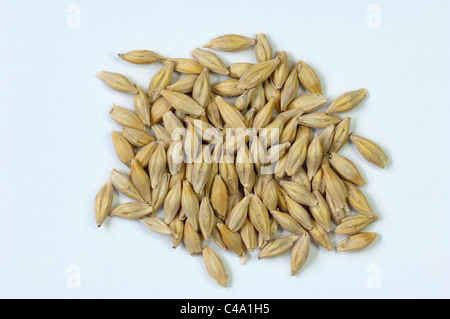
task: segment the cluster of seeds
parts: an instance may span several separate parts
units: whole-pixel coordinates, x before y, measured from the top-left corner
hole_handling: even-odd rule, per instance
[[[221,286],[226,286],[228,276],[219,257],[208,245],[211,240],[220,248],[243,257],[250,251],[259,249],[258,258],[275,257],[291,251],[291,274],[295,275],[306,262],[311,238],[327,250],[332,250],[330,235],[334,222],[336,234],[349,236],[337,245],[337,251],[353,251],[363,249],[372,243],[378,234],[360,231],[378,219],[360,189],[365,182],[353,161],[337,153],[349,140],[366,160],[384,169],[388,158],[374,142],[350,132],[350,117],[341,118],[338,114],[353,109],[367,96],[366,89],[350,91],[334,99],[324,112],[316,110],[327,104],[318,76],[308,64],[300,60],[291,67],[286,51],[275,54],[265,35],[260,33],[254,38],[228,34],[217,38],[203,46],[210,49],[232,52],[254,47],[256,63],[233,63],[227,67],[218,55],[211,51],[197,48],[192,51],[193,59],[165,58],[152,51],[138,50],[118,55],[121,59],[138,65],[160,62],[163,66],[151,79],[146,92],[121,74],[102,71],[97,76],[115,90],[134,95],[134,111],[115,105],[110,110],[110,117],[123,127],[122,132],[112,131],[113,144],[118,157],[129,169],[129,174],[113,169],[109,182],[102,187],[95,200],[95,210],[98,227],[108,215],[139,220],[154,232],[170,235],[174,249],[182,242],[191,255],[203,255],[208,272]],[[114,189],[135,201],[112,207]],[[210,84],[210,73],[228,76],[227,80]]]

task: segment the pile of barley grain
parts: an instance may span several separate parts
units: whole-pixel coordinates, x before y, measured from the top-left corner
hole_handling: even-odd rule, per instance
[[[115,90],[134,95],[134,112],[114,104],[110,112],[111,118],[124,128],[120,132],[112,131],[113,144],[118,157],[129,169],[129,174],[113,169],[109,182],[102,187],[95,200],[96,219],[99,227],[108,215],[139,220],[154,232],[170,235],[175,249],[182,241],[191,255],[202,254],[209,274],[222,286],[226,286],[228,276],[220,259],[207,244],[211,240],[223,250],[230,250],[242,258],[249,252],[259,248],[258,258],[279,256],[291,250],[291,274],[295,275],[304,264],[309,252],[310,236],[327,250],[332,250],[330,235],[333,221],[336,234],[350,236],[336,245],[338,251],[353,251],[365,248],[376,238],[376,233],[360,232],[377,219],[359,187],[365,183],[353,162],[336,153],[350,140],[362,156],[370,162],[384,168],[388,158],[373,141],[349,132],[350,117],[342,118],[334,114],[352,110],[367,96],[366,89],[360,89],[343,94],[332,101],[325,112],[315,112],[326,103],[319,78],[308,64],[300,60],[291,67],[286,52],[282,51],[273,56],[272,48],[264,34],[260,33],[254,39],[237,35],[227,35],[216,38],[203,47],[232,52],[254,47],[256,63],[234,63],[227,67],[216,53],[198,48],[191,52],[195,60],[180,58],[165,58],[149,50],[137,50],[118,55],[122,60],[137,64],[162,63],[163,67],[152,78],[146,92],[121,74],[102,71],[97,76]],[[134,201],[112,208],[113,188]],[[231,78],[215,84],[210,83],[210,71]],[[164,207],[163,218],[156,217],[159,207]],[[183,75],[172,84],[174,71]],[[280,227],[291,235],[276,235]],[[298,95],[301,86],[307,92]],[[348,215],[351,208],[358,212]]]

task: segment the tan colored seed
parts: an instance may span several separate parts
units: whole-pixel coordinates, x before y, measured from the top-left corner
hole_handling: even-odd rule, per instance
[[[279,225],[278,221],[274,217],[270,217],[270,233],[271,237],[270,238],[271,240],[274,239],[275,236],[278,231],[280,225]]]
[[[204,187],[204,190],[205,196],[211,197],[210,196],[212,188],[215,178],[216,175],[219,174],[219,165],[217,162],[213,161],[213,162],[211,165],[211,167],[210,174]]]
[[[272,121],[266,128],[278,128],[281,130],[284,124],[293,118],[297,118],[301,116],[302,114],[302,110],[289,110],[291,111],[286,111],[279,114],[275,117],[274,117]]]
[[[275,210],[274,210],[270,212],[272,215],[281,227],[288,232],[298,235],[302,235],[306,233],[306,232],[300,224],[292,217],[289,214],[285,213]]]
[[[335,152],[337,153],[345,144],[348,140],[349,138],[350,122],[351,118],[349,117],[345,117],[335,128],[332,143],[329,151],[331,152]]]
[[[169,104],[177,110],[181,112],[186,114],[190,114],[195,116],[204,115],[205,113],[204,109],[196,102],[192,98],[187,95],[183,93],[166,90],[163,90],[159,93],[167,100]]]
[[[309,252],[310,240],[310,236],[306,233],[299,237],[299,238],[293,247],[291,253],[291,274],[292,276],[296,275],[306,262]]]
[[[156,142],[151,142],[144,147],[142,148],[136,153],[135,158],[143,168],[149,167],[148,166],[148,164],[151,157],[157,146]]]
[[[173,248],[177,248],[183,239],[184,227],[184,221],[183,221],[178,218],[174,218],[170,224],[169,225],[169,226],[172,231],[173,232],[171,236],[172,246]]]
[[[280,181],[280,185],[293,200],[300,204],[306,205],[309,206],[313,206],[317,205],[318,202],[316,198],[302,185],[295,182],[284,181]]]
[[[347,202],[346,200],[348,196],[347,191],[343,182],[335,172],[330,168],[328,164],[322,165],[323,177],[324,182],[326,190],[330,195],[337,209],[343,209],[348,210]]]
[[[323,112],[314,112],[316,113],[312,113],[300,116],[298,119],[299,124],[307,126],[314,128],[323,129],[329,126],[330,125],[335,125],[339,123],[342,119],[339,117],[333,115],[329,115]]]
[[[258,112],[260,111],[262,107],[266,104],[266,100],[265,95],[263,83],[255,87],[255,93],[250,105],[253,108]]]
[[[122,204],[113,209],[110,213],[111,216],[115,216],[127,219],[139,219],[150,215],[153,211],[152,207],[149,204],[145,203],[139,203],[132,202],[128,203]]]
[[[240,111],[242,111],[246,109],[250,104],[256,92],[256,88],[253,88],[242,93],[235,101],[234,106]],[[253,108],[250,109],[252,109],[256,112],[257,111]]]
[[[363,186],[365,182],[354,163],[350,160],[345,157],[340,155],[336,153],[332,153],[330,156],[330,164],[333,168],[336,173],[343,179],[347,181],[351,182],[359,186]]]
[[[175,71],[185,74],[190,75],[197,75],[201,73],[203,69],[203,66],[196,61],[190,59],[182,58],[172,58],[168,59],[164,59],[160,61],[165,65],[171,62],[172,60],[175,64]]]
[[[381,148],[371,140],[362,137],[352,133],[350,136],[350,139],[355,146],[359,153],[368,161],[382,168],[386,166],[388,160],[387,156]]]
[[[287,107],[297,95],[299,88],[299,80],[297,74],[297,68],[294,66],[290,72],[287,78],[281,91],[280,107],[282,111],[286,111]]]
[[[258,233],[257,231],[248,218],[247,218],[244,223],[240,230],[240,233],[242,240],[249,251],[252,251],[257,248],[258,242]]]
[[[275,85],[273,83],[269,77],[264,83],[264,93],[267,100],[274,99],[275,101],[275,110],[279,113],[283,112],[282,111],[280,106],[281,104],[281,89],[276,89]]]
[[[201,251],[205,261],[205,265],[209,274],[220,286],[227,287],[227,283],[228,277],[224,266],[220,258],[216,254],[209,246],[205,246],[205,248]]]
[[[209,74],[209,70],[205,68],[199,76],[193,87],[192,94],[193,99],[203,108],[205,108],[206,104],[210,98],[211,92],[211,88]]]
[[[172,84],[166,87],[167,90],[169,90],[187,94],[192,92],[196,81],[197,81],[198,77],[198,75],[185,75],[178,80]]]
[[[327,101],[321,94],[317,93],[308,93],[306,94],[302,94],[293,100],[288,104],[286,108],[287,110],[298,109],[302,109],[305,114],[314,111],[319,108],[327,102]]]
[[[139,162],[134,159],[132,161],[131,159],[130,174],[131,180],[133,184],[139,192],[144,200],[148,203],[151,203],[152,199],[151,194],[150,179],[147,173],[143,167],[139,163]]]
[[[298,138],[290,148],[288,154],[287,162],[286,167],[286,171],[287,175],[291,176],[298,172],[301,168],[306,158],[307,154],[307,140],[305,136],[304,136],[299,139]]]
[[[333,198],[330,196],[328,191],[326,191],[325,194],[325,198],[330,209],[331,218],[336,225],[337,225],[341,224],[343,219],[347,217],[347,212],[342,208],[338,208],[336,204],[333,202]]]
[[[360,233],[349,237],[337,244],[337,249],[339,252],[358,251],[363,249],[367,247],[375,240],[378,235],[377,233],[371,233],[365,232],[367,233]]]
[[[183,209],[183,207],[181,207],[181,208],[178,215],[178,219],[183,220],[181,221],[186,221],[187,217]]]
[[[173,232],[170,228],[162,219],[155,217],[148,217],[144,218],[141,218],[140,221],[149,229],[154,232],[161,234],[170,235],[174,234]]]
[[[236,79],[230,79],[220,82],[219,82],[211,86],[211,90],[216,94],[223,96],[229,97],[233,97],[238,96],[246,92],[246,90],[237,88],[238,82],[240,82]]]
[[[334,125],[330,125],[319,133],[317,136],[320,142],[322,147],[322,151],[324,154],[328,153],[331,146],[334,134],[335,127]]]
[[[250,194],[250,201],[248,211],[248,215],[250,220],[253,225],[264,238],[265,240],[269,240],[271,236],[270,231],[270,225],[269,214],[265,206],[258,196],[254,195],[255,194]]]
[[[212,72],[220,74],[226,75],[230,74],[226,66],[222,60],[214,53],[213,52],[197,48],[192,51],[192,56],[204,67],[208,69]]]
[[[113,107],[110,109],[109,114],[112,119],[120,125],[124,127],[128,127],[143,130],[145,130],[146,127],[135,113],[125,108],[120,107],[114,104],[113,103]],[[135,95],[135,97],[137,96],[139,95]]]
[[[110,176],[111,181],[115,188],[122,194],[139,202],[145,202],[145,201],[140,194],[136,188],[133,184],[130,177],[124,173],[116,170],[117,169],[113,169]]]
[[[184,131],[184,126],[182,122],[180,120],[173,112],[169,111],[163,115],[164,130],[165,129],[169,134],[169,139],[173,138],[172,137],[172,134],[176,134],[177,132],[181,132],[180,133]]]
[[[261,165],[263,164],[267,164],[269,161],[267,157],[266,149],[263,144],[260,138],[256,136],[255,136],[251,138],[249,153],[250,151],[251,160],[255,167],[257,172],[261,172]]]
[[[227,154],[224,154],[224,157],[222,161],[220,161],[219,166],[219,171],[222,178],[225,183],[230,194],[237,194],[238,190],[239,182],[237,173],[235,168],[233,159]]]
[[[275,101],[276,100],[272,99],[258,111],[253,122],[253,129],[254,127],[257,131],[258,130],[267,126],[270,122],[272,120],[275,107]]]
[[[247,144],[243,143],[239,149],[236,158],[236,163],[235,165],[237,174],[240,182],[244,188],[251,189],[253,188],[255,181],[255,177],[256,177],[253,164],[250,160],[250,154],[248,149]]]
[[[120,54],[119,52],[118,56],[122,59],[128,62],[136,64],[149,64],[154,63],[159,61],[164,58],[163,57],[156,53],[152,51],[148,50],[134,50],[126,53]]]
[[[292,181],[296,182],[304,186],[311,192],[311,182],[308,177],[306,173],[303,168],[300,168],[297,173],[292,175]]]
[[[211,203],[216,212],[217,216],[222,220],[225,220],[228,209],[228,193],[227,188],[220,175],[216,175],[211,191]]]
[[[274,178],[277,182],[281,181],[286,175],[287,168],[286,170],[288,158],[288,154],[285,154],[284,156],[279,159],[276,163],[275,167]]]
[[[317,190],[322,194],[326,193],[325,192],[325,184],[323,178],[323,173],[322,168],[319,168],[317,172],[313,178],[311,182],[311,189],[313,190]]]
[[[130,94],[137,94],[138,92],[137,88],[134,85],[131,81],[121,74],[117,73],[110,72],[104,71],[102,71],[96,75],[99,78],[107,85],[111,88],[117,91]]]
[[[268,149],[267,153],[267,157],[268,161],[272,163],[278,160],[284,156],[289,149],[290,145],[289,141],[281,144],[277,144]]]
[[[343,219],[341,224],[339,224],[336,228],[336,233],[340,235],[354,235],[360,232],[366,227],[378,219],[376,218],[370,218],[366,216],[359,214],[351,216],[350,216]]]
[[[182,208],[195,231],[198,231],[199,221],[199,202],[197,197],[189,182],[185,180],[183,183],[181,201]]]
[[[210,237],[215,224],[215,220],[214,211],[211,205],[209,198],[206,196],[202,198],[199,209],[199,224],[201,232],[203,236],[208,241]]]
[[[297,124],[297,119],[294,117],[285,124],[282,130],[280,138],[280,143],[287,143],[285,142],[293,143],[295,142],[297,130],[298,122]]]
[[[245,121],[241,113],[235,107],[224,100],[220,95],[215,98],[215,102],[218,107],[218,108],[223,119],[229,126],[235,129],[241,128],[240,129],[246,130],[246,126]]]
[[[200,234],[196,231],[188,219],[185,223],[184,229],[183,240],[186,247],[189,252],[192,256],[201,254],[202,250],[202,242]]]
[[[286,195],[284,199],[286,203],[287,209],[289,213],[303,228],[307,230],[311,230],[312,228],[312,224],[311,219],[308,213],[304,207],[293,200],[288,196]]]
[[[233,63],[228,67],[229,73],[228,77],[235,79],[239,79],[250,67],[254,65],[255,64],[249,63]]]
[[[193,163],[200,153],[202,148],[201,149],[202,144],[201,137],[201,131],[195,126],[189,122],[187,124],[187,128],[183,146],[184,146],[184,152],[186,155],[186,163]]]
[[[241,51],[249,47],[254,45],[256,41],[255,40],[244,36],[233,34],[226,35],[215,38],[208,43],[202,47],[218,50],[230,52],[234,52]]]
[[[331,232],[331,215],[329,207],[324,197],[316,190],[313,194],[317,198],[318,202],[319,203],[315,206],[311,206],[310,209],[311,214],[316,222],[327,232]]]
[[[127,166],[130,167],[131,163],[131,161],[134,157],[135,156],[133,147],[132,146],[121,134],[115,131],[111,132],[114,148],[119,160]]]
[[[169,225],[178,213],[180,209],[181,205],[181,181],[178,181],[173,188],[170,189],[164,201],[164,221]]]
[[[267,39],[266,35],[263,33],[259,33],[257,34],[256,35],[256,43],[254,48],[255,50],[255,56],[258,63],[266,62],[267,61],[271,60],[273,55],[271,46]]]
[[[122,129],[122,135],[133,145],[137,147],[143,147],[149,144],[150,143],[155,141],[154,137],[149,133],[145,131],[126,127]]]
[[[216,103],[214,94],[211,94],[211,96],[206,105],[205,110],[206,116],[213,126],[221,130],[223,126],[223,122],[221,117],[220,112]]]
[[[298,125],[297,133],[296,136],[296,140],[298,140],[304,136],[305,136],[306,140],[306,145],[308,146],[311,142],[312,141],[311,130],[309,127],[302,125]]]
[[[256,114],[256,110],[252,108],[251,108],[245,113],[244,117],[246,126],[248,127],[252,127],[253,125],[254,118]]]
[[[216,217],[216,222],[217,222],[214,226],[211,234],[211,238],[218,247],[225,251],[228,251],[228,248],[224,242],[221,234],[217,226],[217,224],[223,223]]]
[[[210,176],[211,171],[212,167],[212,160],[209,153],[209,149],[205,146],[202,151],[197,158],[197,160],[193,163],[192,170],[192,185],[195,192],[200,194],[203,193],[206,184]]]
[[[300,81],[305,89],[309,91],[311,93],[317,93],[322,94],[322,90],[320,81],[317,75],[311,67],[303,61],[299,61],[297,64],[298,72],[298,76]]]
[[[325,231],[322,227],[313,220],[312,222],[313,228],[309,231],[314,240],[320,245],[329,251],[332,251],[332,247],[330,238],[329,233]]]
[[[331,103],[326,112],[329,114],[339,113],[351,110],[360,104],[363,99],[367,96],[367,91],[364,89],[358,89],[360,90],[351,91],[343,94],[331,102]]]
[[[272,179],[272,176],[269,174],[260,174],[262,175],[257,175],[255,179],[255,184],[254,186],[253,193],[259,197],[260,198],[262,198],[263,190],[266,183]]]
[[[152,206],[155,212],[164,204],[164,201],[168,192],[169,188],[170,174],[165,171],[165,172],[162,176],[160,182],[152,191]]]
[[[227,224],[230,229],[231,230],[236,232],[240,230],[244,224],[247,219],[248,210],[249,202],[249,198],[250,197],[246,196],[242,199],[231,209]]]
[[[164,114],[169,111],[172,110],[172,106],[169,103],[164,97],[160,97],[159,99],[154,102],[150,109],[150,113],[151,123],[152,125],[161,121]]]
[[[272,211],[276,209],[278,205],[278,191],[276,185],[276,181],[272,180],[265,184],[265,185],[263,189],[262,198],[263,202],[269,211]]]
[[[370,218],[376,218],[375,214],[372,210],[367,200],[361,190],[356,186],[351,183],[344,181],[345,186],[348,193],[348,200],[349,204],[352,208]]]
[[[169,146],[167,150],[167,165],[169,169],[169,171],[171,175],[175,175],[180,171],[183,166],[184,168],[183,155],[183,142],[181,141],[172,141]]]
[[[250,89],[255,87],[263,83],[269,77],[280,62],[280,58],[275,58],[266,62],[262,62],[252,66],[245,72],[239,80],[237,87],[239,89]]]
[[[102,227],[101,226],[108,215],[111,209],[113,198],[113,188],[111,182],[107,182],[100,190],[97,195],[95,199],[95,213],[97,225],[98,227]]]
[[[268,242],[267,244],[261,251],[258,255],[258,259],[273,257],[279,256],[284,254],[290,249],[298,239],[299,237],[296,235],[287,235],[289,236],[284,236],[276,238]]]
[[[157,142],[157,146],[150,159],[148,167],[149,171],[149,175],[151,183],[151,187],[154,188],[157,186],[160,181],[167,163],[167,157],[165,148],[164,144]]]
[[[238,232],[234,232],[229,229],[229,227],[224,224],[218,223],[217,226],[219,230],[223,240],[226,246],[237,255],[242,257],[246,255],[246,248]]]
[[[281,89],[283,86],[289,74],[289,63],[287,55],[285,51],[281,51],[275,56],[280,59],[280,63],[274,71],[272,75],[272,81],[276,89]]]
[[[319,138],[317,134],[309,146],[306,157],[306,163],[308,175],[309,180],[312,180],[320,166],[321,166],[323,153],[322,152],[322,146]]]
[[[163,90],[171,83],[174,69],[174,62],[169,62],[160,69],[152,78],[148,87],[147,93],[149,102],[153,103],[161,96],[160,92]]]
[[[150,103],[148,99],[147,94],[142,90],[140,86],[136,84],[137,85],[135,85],[138,90],[138,94],[134,95],[134,107],[135,111],[139,118],[145,126],[150,126],[151,124]]]
[[[173,188],[178,181],[183,182],[181,181],[185,180],[186,167],[185,163],[182,163],[181,168],[176,174],[171,176],[170,179],[169,185],[169,189]]]

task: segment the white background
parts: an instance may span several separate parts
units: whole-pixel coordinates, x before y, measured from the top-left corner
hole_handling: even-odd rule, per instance
[[[411,298],[450,297],[449,205],[449,106],[450,44],[448,40],[450,7],[447,1],[324,1],[241,1],[26,1],[0,0],[0,297],[117,298]],[[326,97],[331,100],[345,91],[366,87],[370,95],[359,108],[351,111],[352,130],[379,143],[389,155],[389,166],[382,170],[364,161],[350,144],[342,152],[354,160],[368,183],[363,189],[380,220],[367,229],[382,234],[370,248],[359,253],[330,253],[313,245],[307,264],[297,276],[290,277],[289,256],[259,261],[254,255],[242,266],[237,256],[215,249],[224,260],[230,276],[230,288],[220,288],[207,275],[200,257],[191,258],[183,247],[173,250],[169,237],[152,233],[138,222],[110,218],[100,230],[95,225],[93,205],[97,191],[109,177],[112,168],[125,168],[115,157],[109,131],[120,128],[107,116],[112,103],[132,108],[132,97],[110,90],[94,75],[102,70],[122,73],[145,88],[159,65],[142,66],[129,64],[119,59],[117,53],[137,49],[149,49],[170,57],[189,57],[190,50],[219,35],[234,33],[252,36],[258,32],[266,32],[275,50],[286,50],[291,58],[306,60],[321,77]],[[244,60],[253,62],[252,50],[236,54],[220,54],[227,64]],[[80,27],[70,28],[72,12],[66,12],[72,3],[80,9]],[[72,269],[80,270],[81,288],[71,288],[70,279]],[[379,28],[367,23],[374,8],[382,13]],[[379,270],[380,288],[368,286],[374,268]]]

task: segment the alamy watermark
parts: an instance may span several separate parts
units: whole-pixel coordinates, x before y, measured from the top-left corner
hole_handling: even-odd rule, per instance
[[[79,265],[75,264],[70,264],[72,265],[67,266],[66,271],[68,275],[66,279],[66,284],[69,289],[77,289],[81,288],[81,268]]]
[[[79,5],[77,4],[71,4],[67,6],[66,12],[70,15],[67,17],[66,24],[69,29],[76,29],[81,28],[81,9]]]
[[[381,288],[381,269],[380,265],[376,264],[370,264],[366,269],[367,273],[369,273],[368,278],[367,276],[366,283],[367,287],[373,289],[377,289]]]
[[[381,9],[380,5],[376,4],[369,4],[367,7],[366,12],[369,14],[366,20],[366,24],[368,28],[381,28]]]

